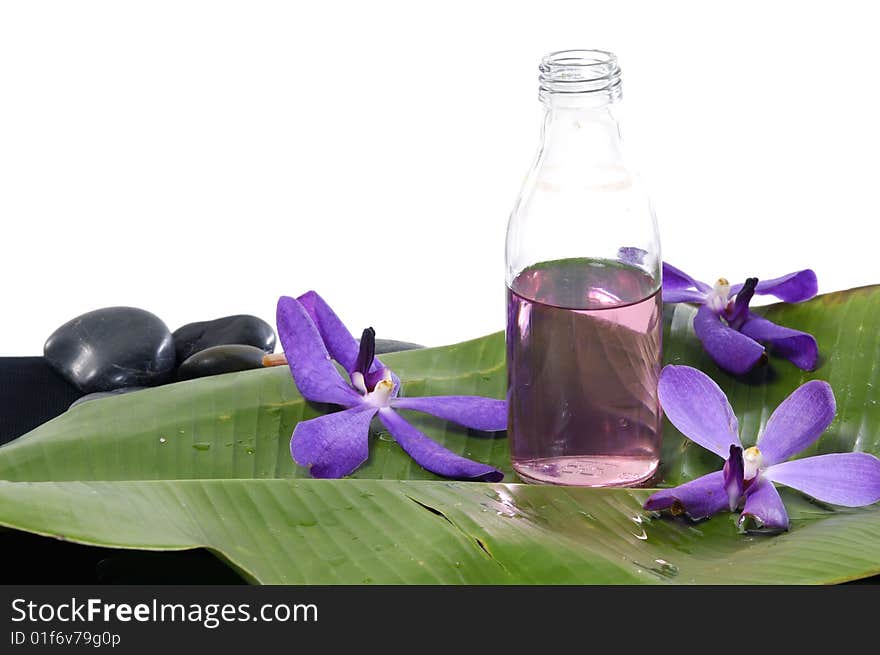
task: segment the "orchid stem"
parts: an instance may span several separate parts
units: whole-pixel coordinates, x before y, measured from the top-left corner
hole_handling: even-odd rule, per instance
[[[277,353],[267,354],[263,356],[262,363],[264,367],[268,367],[279,366],[287,365],[287,360],[286,356],[284,352]]]

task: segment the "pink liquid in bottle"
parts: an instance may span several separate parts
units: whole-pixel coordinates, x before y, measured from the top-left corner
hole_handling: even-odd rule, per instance
[[[661,363],[662,309],[658,283],[643,270],[610,260],[566,259],[536,265],[521,271],[508,290],[507,359],[508,363],[509,434],[513,467],[520,477],[529,482],[590,486],[634,485],[651,477],[658,466],[661,441],[661,412],[657,395],[657,384]]]

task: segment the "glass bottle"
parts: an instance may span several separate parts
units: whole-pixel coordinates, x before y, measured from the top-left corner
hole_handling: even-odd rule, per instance
[[[574,50],[551,53],[540,63],[539,96],[546,108],[541,145],[510,218],[506,244],[506,280],[508,292],[507,340],[509,431],[513,468],[527,482],[592,486],[633,485],[650,478],[658,467],[661,439],[661,413],[657,393],[662,351],[661,261],[658,231],[651,204],[637,177],[626,167],[615,110],[621,97],[621,72],[614,54],[597,50]]]

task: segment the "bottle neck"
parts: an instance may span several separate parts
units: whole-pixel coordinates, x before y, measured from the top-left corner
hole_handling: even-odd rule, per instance
[[[543,133],[543,151],[546,158],[583,160],[588,158],[593,165],[614,164],[620,161],[620,130],[613,108],[621,97],[621,74],[615,55],[597,50],[572,50],[553,53],[544,58],[539,68],[540,98],[546,108]]]
[[[539,97],[545,105],[561,108],[596,108],[615,103],[621,98],[622,92],[621,71],[615,55],[609,52],[598,50],[570,50],[551,53],[544,57],[539,67]]]
[[[594,167],[623,167],[623,158],[619,125],[609,106],[594,108],[548,107],[545,113],[542,142],[542,158],[545,165],[556,166],[575,164],[581,167],[587,165]]]
[[[598,108],[562,108],[546,107],[544,119],[544,143],[562,138],[571,139],[584,144],[594,143],[599,144],[617,144],[621,140],[619,122],[609,106]]]

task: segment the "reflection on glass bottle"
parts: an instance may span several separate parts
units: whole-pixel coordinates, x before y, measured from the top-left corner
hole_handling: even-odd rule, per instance
[[[662,311],[660,293],[660,253],[656,222],[650,203],[636,176],[624,164],[618,123],[613,112],[621,96],[620,70],[615,55],[594,49],[552,53],[540,65],[540,97],[546,108],[542,143],[509,221],[506,252],[508,299],[507,346],[510,413],[509,430],[514,470],[529,482],[598,486],[637,484],[652,476],[659,462],[661,413],[657,396],[657,384],[661,363]]]

